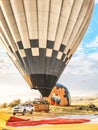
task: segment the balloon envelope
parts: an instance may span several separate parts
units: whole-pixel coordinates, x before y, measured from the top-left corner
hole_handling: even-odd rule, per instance
[[[64,86],[61,84],[56,84],[53,88],[48,97],[46,100],[51,104],[49,105],[54,105],[58,106],[56,105],[61,106],[70,106],[71,102],[70,103],[71,99],[70,94],[68,89]]]
[[[43,96],[47,96],[50,92],[52,88],[56,83],[73,54],[77,48],[86,30],[89,23],[94,3],[94,0],[0,0],[0,7],[1,5],[0,12],[0,34],[1,32],[0,38],[0,42],[3,46],[11,59],[31,88],[37,89],[41,92]]]

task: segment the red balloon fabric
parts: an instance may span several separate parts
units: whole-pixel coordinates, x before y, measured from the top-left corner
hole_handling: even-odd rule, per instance
[[[55,119],[51,118],[53,119],[49,118],[51,119],[38,120],[34,120],[36,121],[28,119],[23,119],[15,117],[11,117],[7,122],[6,125],[9,126],[17,127],[22,126],[33,126],[47,124],[77,124],[89,122],[91,121],[88,119],[70,119],[58,118],[53,118]]]

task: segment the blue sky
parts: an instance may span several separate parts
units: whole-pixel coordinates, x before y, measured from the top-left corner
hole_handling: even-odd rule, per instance
[[[94,53],[94,52],[98,52],[98,4],[96,4],[94,8],[91,21],[87,31],[82,41],[82,47],[83,45],[86,50],[88,49],[88,51],[84,51],[86,55],[87,54]]]
[[[98,95],[98,0],[96,0],[91,20],[88,28],[77,50],[74,55],[71,59],[69,63],[65,69],[62,75],[59,80],[59,83],[61,83],[65,85],[69,90],[72,96],[88,96],[93,95],[97,93]],[[33,92],[28,86],[19,73],[16,69],[13,64],[4,51],[0,46],[0,103],[3,102],[7,102],[12,100],[15,98],[20,98],[24,97],[28,99],[34,98],[35,95],[37,97],[41,95],[39,93],[35,91]]]

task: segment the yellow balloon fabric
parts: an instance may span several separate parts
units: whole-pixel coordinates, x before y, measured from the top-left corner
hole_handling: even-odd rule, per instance
[[[0,112],[0,128],[2,128],[6,126],[6,122],[9,120],[10,116],[10,115],[3,112]]]

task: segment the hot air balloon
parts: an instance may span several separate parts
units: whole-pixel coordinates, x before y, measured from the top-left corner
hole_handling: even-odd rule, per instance
[[[70,60],[70,59],[77,48],[87,28],[90,20],[94,4],[94,0],[0,0],[0,43],[2,44],[6,51],[9,56],[23,77],[27,82],[32,89],[37,89],[41,92],[43,96],[48,96],[51,90],[58,80],[64,69],[67,65]]]
[[[68,89],[64,86],[62,84],[58,84],[58,82],[53,88],[48,97],[48,98],[45,99],[52,105],[56,105],[65,106],[70,106],[71,102],[70,103],[71,99],[70,94]]]

